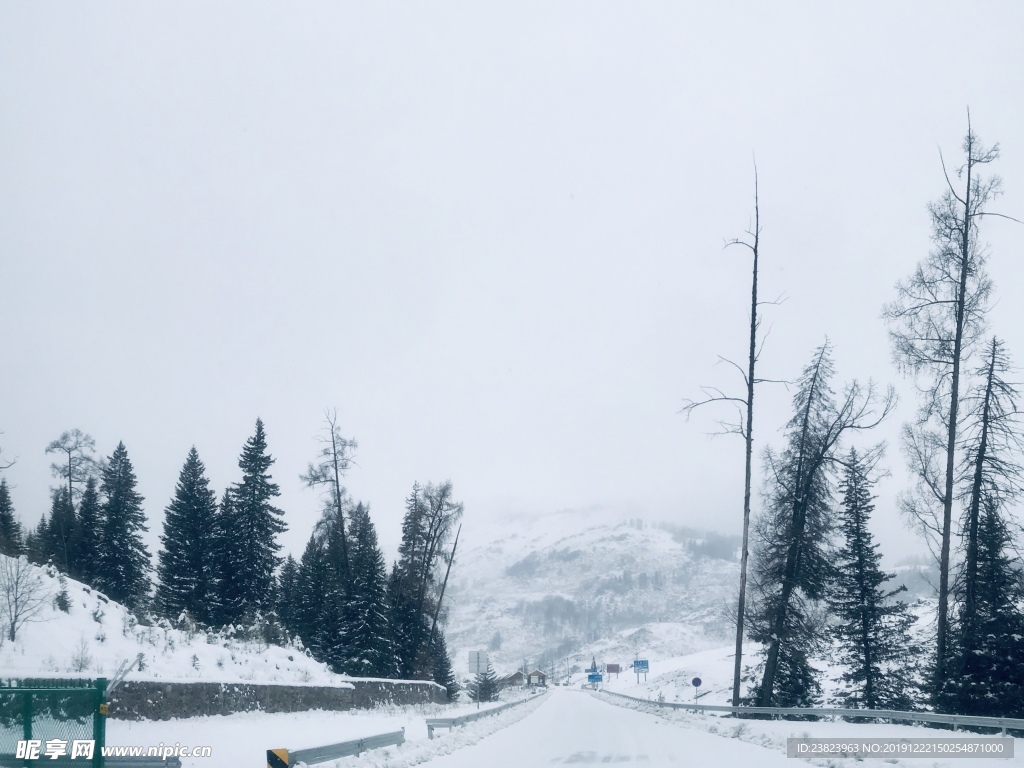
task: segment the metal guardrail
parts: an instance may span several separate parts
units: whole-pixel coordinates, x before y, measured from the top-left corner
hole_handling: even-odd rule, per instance
[[[27,678],[29,679],[0,679],[0,759],[6,761],[11,758],[15,759],[18,741],[62,741],[66,746],[77,740],[92,740],[94,745],[93,757],[76,760],[76,765],[102,768],[105,761],[102,755],[102,748],[105,744],[105,727],[107,712],[105,697],[108,682],[106,678],[86,679]],[[48,763],[58,762],[58,759],[43,758]],[[23,766],[30,763],[23,759],[16,764]]]
[[[512,707],[535,699],[532,695],[516,701],[511,702],[495,707],[459,717],[453,718],[430,718],[426,719],[429,739],[434,739],[434,728],[450,728],[461,726],[487,716],[493,715]]]
[[[894,710],[846,709],[832,708],[788,708],[766,707],[736,707],[721,705],[690,704],[643,699],[603,689],[602,693],[651,705],[702,712],[707,711],[727,712],[737,714],[750,714],[833,717],[882,719],[954,725],[954,731],[959,726],[969,726],[999,728],[1003,736],[1007,729],[1024,730],[1024,719],[960,715],[925,712],[913,712]]]
[[[403,744],[405,740],[404,728],[399,731],[371,736],[344,742],[301,750],[277,749],[267,750],[267,768],[290,768],[301,763],[311,765],[349,756],[357,756],[368,750],[389,746],[395,746]]]

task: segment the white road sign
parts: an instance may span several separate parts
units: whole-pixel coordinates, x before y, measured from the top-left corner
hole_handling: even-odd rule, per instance
[[[486,672],[488,663],[488,655],[486,651],[470,651],[468,662],[469,672],[475,674]]]

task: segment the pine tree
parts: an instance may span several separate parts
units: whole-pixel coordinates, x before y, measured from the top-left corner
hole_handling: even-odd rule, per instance
[[[225,616],[229,622],[251,624],[260,613],[272,607],[275,572],[280,562],[277,552],[281,549],[275,537],[288,528],[282,519],[283,511],[273,506],[271,500],[280,495],[279,486],[273,482],[268,470],[276,461],[268,455],[263,422],[257,418],[255,433],[244,446],[238,463],[244,477],[231,489],[231,502],[226,511],[222,509],[222,534],[227,537],[222,548],[231,576],[222,593]]]
[[[300,634],[296,627],[296,612],[297,608],[299,568],[298,564],[292,556],[288,555],[282,567],[278,577],[277,596],[277,613],[283,628],[290,637],[299,636]]]
[[[47,517],[44,514],[35,528],[28,532],[25,538],[25,553],[30,563],[37,565],[45,565],[49,559],[48,550],[49,534]]]
[[[215,493],[210,489],[204,466],[196,449],[192,447],[181,470],[174,497],[167,508],[157,571],[159,580],[156,593],[156,607],[166,618],[175,619],[185,610],[198,623],[209,626],[214,622],[217,590],[216,553],[216,523],[217,507]]]
[[[24,546],[21,526],[14,515],[14,509],[6,479],[0,479],[0,555],[16,557],[23,553]]]
[[[75,539],[76,567],[72,574],[82,582],[90,585],[94,584],[98,571],[100,541],[103,528],[102,510],[96,478],[89,476],[79,506]]]
[[[881,571],[881,556],[868,527],[874,507],[872,491],[873,483],[868,476],[869,462],[852,448],[846,459],[839,489],[843,497],[838,519],[843,541],[834,558],[834,579],[829,596],[830,609],[838,620],[833,630],[845,672],[836,680],[846,687],[838,695],[843,707],[904,710],[912,708],[914,684],[912,668],[918,650],[911,638],[909,628],[913,621],[905,603],[892,599],[907,588],[887,589],[886,584],[895,576]]]
[[[779,456],[766,451],[768,485],[765,496],[765,509],[757,522],[753,579],[754,597],[750,618],[750,637],[763,645],[760,680],[752,692],[758,706],[811,706],[818,698],[821,690],[809,658],[824,649],[825,623],[821,602],[831,573],[829,554],[833,523],[831,515],[831,472],[841,438],[847,430],[867,430],[882,420],[890,411],[896,398],[891,389],[880,399],[870,383],[864,390],[855,381],[847,385],[838,400],[830,387],[834,372],[829,342],[819,348],[797,382],[797,391],[793,400],[794,414],[786,428],[786,447]]]
[[[434,616],[438,614],[441,597],[438,564],[444,562],[450,537],[463,511],[463,505],[454,501],[450,481],[437,485],[429,484],[422,489],[417,483],[407,501],[398,561],[394,566],[389,582],[389,618],[392,629],[392,641],[398,661],[398,674],[404,679],[429,679],[432,675],[430,637]]]
[[[978,534],[978,579],[973,618],[968,622],[962,610],[955,625],[954,641],[951,645],[950,673],[946,678],[938,703],[943,710],[970,715],[1014,717],[1024,717],[1024,615],[1017,599],[1024,587],[1019,566],[1009,554],[1013,545],[1008,528],[1000,513],[998,499],[986,494],[982,502],[982,513]]]
[[[65,573],[69,573],[75,567],[77,559],[74,550],[77,526],[76,513],[67,488],[60,487],[52,490],[50,518],[47,523],[44,547],[46,560]]]
[[[417,599],[419,576],[423,568],[425,517],[425,507],[420,486],[415,484],[406,505],[402,528],[402,539],[399,549],[399,560],[393,565],[388,584],[389,614],[392,644],[397,662],[397,675],[403,679],[415,679],[421,671],[418,664],[418,652],[428,632],[422,607]]]
[[[296,599],[294,609],[294,626],[305,647],[318,659],[323,659],[325,654],[324,621],[324,609],[326,594],[326,584],[329,578],[329,571],[325,550],[314,533],[307,543],[298,568]]]
[[[342,488],[342,500],[340,508],[335,502],[326,506],[318,528],[325,559],[326,573],[323,586],[324,594],[319,630],[324,661],[336,672],[344,672],[352,654],[349,619],[350,615],[349,601],[351,593],[351,565],[349,559],[349,537],[351,531],[346,532],[344,522],[345,512],[351,513],[351,504]]]
[[[103,526],[101,533],[96,586],[111,598],[134,610],[144,606],[150,587],[148,573],[151,568],[149,554],[140,534],[148,530],[142,506],[144,499],[136,490],[137,480],[124,443],[120,441],[104,468],[101,488],[105,501],[102,508]]]
[[[449,702],[455,701],[461,688],[455,676],[447,649],[445,638],[442,632],[436,631],[431,648],[431,653],[433,664],[433,681],[446,688],[446,697]]]
[[[376,531],[369,514],[369,506],[359,503],[350,511],[349,524],[351,539],[349,549],[352,583],[346,613],[348,656],[344,665],[346,672],[354,676],[390,677],[395,674],[394,657],[387,615],[386,574],[385,562],[379,547]]]
[[[470,697],[473,701],[488,702],[496,700],[499,688],[497,676],[490,661],[489,661],[485,671],[477,673],[474,686],[470,693]]]
[[[233,532],[234,520],[234,505],[231,490],[227,489],[223,493],[217,510],[213,535],[213,551],[214,569],[217,581],[217,591],[214,609],[214,624],[227,625],[234,623],[236,616],[231,609],[232,597],[240,592],[239,577],[236,569],[237,559],[233,550],[237,545]]]

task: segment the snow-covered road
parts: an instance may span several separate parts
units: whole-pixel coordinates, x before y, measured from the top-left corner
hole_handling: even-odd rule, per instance
[[[585,692],[555,688],[546,696],[546,700],[526,717],[475,744],[422,764],[434,768],[528,768],[532,766],[638,763],[645,768],[664,766],[713,766],[717,768],[766,767],[790,768],[807,763],[787,759],[784,755],[751,744],[693,729],[680,728],[657,717],[605,703]]]

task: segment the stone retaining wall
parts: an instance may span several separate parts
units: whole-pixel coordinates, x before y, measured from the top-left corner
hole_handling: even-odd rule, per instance
[[[126,681],[108,696],[109,716],[114,719],[131,720],[149,719],[160,720],[208,715],[225,715],[244,711],[295,712],[315,709],[332,710],[345,710],[357,708],[371,708],[379,704],[443,703],[446,699],[445,689],[433,682],[352,680],[346,684],[352,687],[307,686],[235,683],[188,683],[148,681]]]

